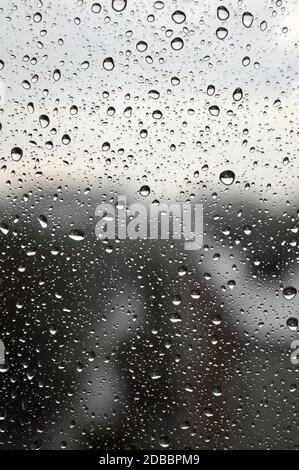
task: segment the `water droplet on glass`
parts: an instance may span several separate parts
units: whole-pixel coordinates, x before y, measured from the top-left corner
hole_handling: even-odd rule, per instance
[[[33,19],[34,22],[37,23],[41,22],[42,18],[42,15],[38,12],[34,14]]]
[[[241,88],[236,88],[233,93],[233,99],[236,101],[240,101],[243,97],[243,92]]]
[[[291,286],[290,286],[283,288],[283,294],[284,298],[288,300],[292,300],[296,295],[297,293],[297,289]]]
[[[183,23],[186,19],[186,16],[184,12],[179,10],[177,10],[172,14],[172,18],[175,23],[179,24]]]
[[[253,15],[249,12],[244,12],[242,16],[242,21],[243,25],[247,28],[250,28],[253,22]]]
[[[61,78],[61,73],[59,69],[55,69],[53,73],[53,78],[56,82],[57,81]]]
[[[73,105],[72,105],[70,109],[70,114],[74,115],[78,113],[78,109],[77,106]]]
[[[9,227],[6,223],[2,222],[0,224],[0,229],[1,233],[4,233],[2,234],[7,235],[9,232]]]
[[[140,189],[139,191],[142,196],[145,197],[149,195],[150,193],[150,187],[147,185],[143,185]]]
[[[103,63],[103,67],[105,70],[110,71],[114,69],[115,65],[113,59],[110,57],[108,57],[104,59]]]
[[[139,52],[143,52],[147,50],[148,46],[146,42],[144,41],[139,41],[136,46],[136,47]]]
[[[166,448],[169,447],[170,443],[169,438],[166,436],[161,436],[159,440],[159,444],[162,448]]]
[[[88,61],[83,61],[81,64],[81,68],[85,70],[89,68],[90,65]]]
[[[211,115],[215,117],[219,115],[220,111],[219,107],[217,105],[213,105],[209,107],[209,111]]]
[[[30,82],[29,82],[26,80],[25,79],[22,83],[23,88],[27,90],[31,88],[31,86]]]
[[[160,95],[161,94],[157,91],[155,90],[151,90],[148,92],[148,96],[153,99],[159,99]]]
[[[15,148],[12,148],[11,152],[11,156],[12,160],[17,161],[18,161],[22,158],[23,154],[23,150],[22,149],[18,147],[13,147]]]
[[[242,60],[242,65],[245,67],[249,65],[250,63],[250,58],[247,56],[245,56]]]
[[[260,23],[260,27],[261,31],[265,31],[267,28],[267,22],[265,21],[263,21]]]
[[[91,9],[92,12],[95,13],[100,13],[100,12],[102,8],[100,4],[98,3],[93,3]]]
[[[41,214],[38,218],[38,220],[42,228],[47,228],[48,224],[48,221],[46,216],[42,215]]]
[[[162,118],[162,112],[159,110],[154,110],[152,114],[153,118],[158,120]]]
[[[171,41],[171,46],[173,50],[181,50],[183,48],[184,44],[184,42],[181,38],[177,37],[175,38]]]
[[[39,120],[40,126],[43,128],[49,127],[48,126],[50,122],[50,120],[48,116],[43,114],[44,115],[40,115]]]
[[[212,392],[214,396],[218,397],[222,395],[222,392],[220,387],[218,386],[214,386]]]
[[[64,134],[62,137],[62,142],[64,145],[68,145],[71,141],[71,139],[69,135],[68,134]]]
[[[218,19],[223,21],[228,19],[229,17],[229,12],[226,7],[222,6],[219,6],[217,9],[217,15]]]
[[[298,327],[298,319],[294,317],[292,317],[288,319],[286,323],[288,328],[292,331],[297,331]]]
[[[230,185],[234,182],[235,178],[235,174],[233,171],[229,170],[222,171],[219,178],[222,183],[226,185]]]
[[[81,230],[77,229],[74,229],[70,231],[69,236],[72,240],[78,241],[82,241],[85,237],[85,233]]]
[[[209,85],[207,88],[207,93],[210,97],[211,96],[215,93],[215,86],[213,85]]]
[[[127,4],[127,0],[112,0],[112,7],[115,11],[120,12],[122,11],[126,8]]]
[[[223,27],[219,27],[218,29],[217,27],[216,34],[217,38],[221,40],[225,39],[228,34],[228,30],[227,29]]]
[[[171,80],[171,84],[174,86],[178,86],[180,83],[180,79],[177,77],[172,77]]]

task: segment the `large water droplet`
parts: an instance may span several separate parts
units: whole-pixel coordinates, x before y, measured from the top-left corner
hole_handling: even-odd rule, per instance
[[[38,12],[34,14],[33,19],[34,22],[37,23],[41,22],[42,18],[42,15]]]
[[[55,69],[53,73],[53,78],[56,82],[57,81],[61,78],[61,73],[59,69]]]
[[[243,97],[243,92],[241,88],[236,88],[233,93],[233,99],[236,101],[240,101]]]
[[[288,319],[286,323],[288,328],[292,331],[297,331],[298,327],[298,319],[294,317],[292,317]]]
[[[173,50],[181,50],[183,48],[184,44],[184,42],[181,38],[177,37],[175,38],[171,41],[171,46]]]
[[[228,30],[227,29],[223,27],[219,27],[218,29],[217,27],[216,34],[217,38],[221,40],[225,39],[228,34]]]
[[[222,6],[219,6],[217,9],[217,15],[218,19],[224,21],[222,20],[227,20],[229,17],[229,12],[226,7]]]
[[[172,18],[175,23],[179,24],[183,23],[186,19],[186,16],[184,12],[179,10],[177,10],[172,14]]]
[[[215,93],[215,86],[213,85],[209,85],[207,88],[207,93],[210,97],[211,96]]]
[[[242,16],[242,21],[243,25],[247,28],[250,28],[253,22],[253,15],[249,12],[244,12]]]
[[[70,231],[69,236],[72,240],[78,241],[82,241],[85,237],[85,233],[81,230],[77,229],[74,229]]]
[[[162,448],[166,448],[169,447],[170,443],[169,438],[166,436],[161,436],[159,440],[159,444]]]
[[[100,12],[102,8],[100,4],[98,3],[93,3],[91,9],[92,12],[95,13],[100,13]]]
[[[147,185],[143,185],[140,189],[139,191],[142,196],[145,197],[149,195],[150,193],[150,187]]]
[[[41,214],[38,218],[38,220],[42,228],[47,228],[48,224],[48,221],[46,216],[42,215]]]
[[[22,149],[18,147],[15,147],[11,149],[11,156],[12,160],[17,161],[18,161],[22,158],[23,154],[23,150]]]
[[[220,110],[218,106],[217,105],[213,105],[209,107],[209,111],[212,116],[218,116],[220,114]]]
[[[62,142],[64,145],[68,145],[71,141],[71,139],[69,135],[68,134],[64,134],[62,137]]]
[[[112,0],[112,7],[115,11],[120,12],[122,11],[126,8],[127,4],[127,0]]]
[[[146,42],[144,41],[139,41],[136,46],[137,50],[140,52],[145,52],[147,50],[148,46]]]
[[[5,222],[1,222],[0,225],[0,229],[1,233],[4,233],[2,234],[7,235],[9,232],[9,227]]]
[[[292,300],[296,295],[297,293],[297,289],[291,286],[290,286],[283,288],[283,294],[284,298],[288,300]]]
[[[110,71],[114,69],[115,65],[113,59],[110,57],[108,57],[104,59],[103,63],[103,67],[105,70]]]
[[[234,182],[235,178],[235,174],[233,171],[229,170],[222,171],[219,178],[222,183],[226,185],[230,185]]]
[[[48,116],[43,114],[44,115],[40,115],[39,120],[40,126],[43,128],[49,127],[48,126],[50,122],[50,120]]]

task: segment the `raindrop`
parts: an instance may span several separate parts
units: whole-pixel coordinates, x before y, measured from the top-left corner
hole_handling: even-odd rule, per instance
[[[283,294],[284,298],[288,300],[292,300],[296,295],[297,293],[297,289],[291,286],[290,286],[283,288]]]
[[[196,299],[194,300],[198,300],[200,297],[200,291],[197,289],[195,289],[191,291],[191,298]]]
[[[13,147],[15,148],[12,148],[11,152],[11,156],[12,160],[17,161],[18,161],[22,158],[23,154],[23,150],[22,149],[18,147]]]
[[[171,46],[173,50],[181,50],[183,48],[184,44],[183,40],[181,38],[177,37],[175,38],[171,41]]]
[[[154,90],[150,90],[148,93],[149,97],[153,99],[159,99],[160,95],[160,93],[158,91]]]
[[[265,21],[263,21],[260,23],[260,27],[261,31],[265,31],[267,28],[267,22]]]
[[[49,126],[50,120],[48,116],[43,114],[44,115],[40,115],[39,120],[40,126],[43,128],[45,128]]]
[[[81,68],[85,70],[89,68],[90,65],[88,61],[83,61],[81,64]]]
[[[105,70],[110,71],[114,69],[115,65],[113,59],[110,57],[106,58],[105,58],[103,62],[103,67]]]
[[[6,223],[2,222],[1,221],[0,228],[1,233],[4,233],[2,234],[7,235],[9,232],[9,227]]]
[[[150,193],[150,187],[147,185],[143,185],[140,189],[139,191],[140,193],[143,197],[147,197]]]
[[[34,110],[34,104],[31,102],[30,101],[27,105],[27,108],[30,114],[33,114]]]
[[[34,14],[33,19],[34,22],[37,23],[41,22],[42,18],[42,15],[38,12]]]
[[[222,6],[219,6],[217,9],[217,15],[218,19],[223,21],[228,19],[229,17],[229,12],[226,7]]]
[[[139,41],[136,46],[137,50],[140,52],[145,52],[147,50],[148,46],[146,42],[144,41]]]
[[[247,28],[250,28],[253,22],[253,15],[249,12],[244,12],[242,16],[242,21],[243,25]]]
[[[162,118],[162,112],[159,110],[155,110],[154,112],[153,110],[152,116],[153,118],[158,120]]]
[[[102,8],[100,4],[98,3],[93,3],[91,9],[92,12],[95,13],[100,13],[100,12]]]
[[[215,86],[213,85],[209,85],[207,88],[207,93],[210,97],[211,96],[215,93]]]
[[[78,113],[78,109],[76,105],[72,105],[70,109],[70,114],[74,115]]]
[[[61,73],[59,69],[55,69],[53,73],[53,78],[56,82],[57,81],[61,78]]]
[[[48,224],[48,221],[46,216],[42,215],[41,214],[38,218],[38,220],[42,228],[47,228]]]
[[[222,171],[219,178],[222,183],[226,185],[230,185],[234,182],[235,178],[235,174],[233,171],[229,170]]]
[[[245,67],[249,65],[250,63],[250,58],[247,56],[245,56],[242,60],[242,65]]]
[[[181,304],[181,296],[177,294],[173,296],[172,301],[173,305],[177,306]]]
[[[287,327],[292,331],[297,331],[298,327],[298,319],[294,317],[292,317],[288,319],[286,323]]]
[[[31,88],[31,84],[26,80],[25,79],[22,83],[23,88],[27,90]]]
[[[184,12],[179,10],[177,10],[172,14],[172,18],[174,22],[178,24],[182,24],[186,19],[186,16]]]
[[[172,77],[171,80],[171,84],[174,86],[176,86],[180,84],[180,79],[177,77]]]
[[[85,237],[85,233],[81,230],[77,229],[74,229],[70,231],[69,236],[72,240],[78,241],[82,241]]]
[[[233,93],[233,99],[236,101],[240,101],[243,97],[243,92],[241,88],[236,88],[234,92]]]
[[[227,29],[223,27],[218,27],[216,31],[216,35],[218,39],[222,40],[226,38],[228,34],[228,30]]]
[[[112,7],[115,11],[120,12],[122,11],[126,8],[127,4],[127,0],[112,0]]]
[[[209,107],[209,111],[212,116],[218,116],[220,112],[220,110],[218,106],[217,105],[213,105]]]
[[[64,134],[62,137],[62,142],[64,145],[68,145],[71,141],[71,139],[69,135],[68,134]]]
[[[169,447],[170,443],[169,438],[166,436],[161,436],[159,440],[159,444],[162,448],[166,448]]]
[[[181,266],[180,268],[179,266],[178,273],[180,277],[184,276],[187,272],[187,268],[185,266]]]
[[[222,395],[222,392],[220,387],[218,386],[214,386],[212,392],[214,396],[218,397]]]

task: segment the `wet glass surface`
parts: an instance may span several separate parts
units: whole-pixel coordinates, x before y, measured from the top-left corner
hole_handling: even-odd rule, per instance
[[[0,448],[59,449],[122,448],[151,449],[275,449],[298,448],[298,281],[298,38],[299,12],[297,0],[215,2],[211,0],[193,1],[101,0],[97,2],[78,0],[0,1],[1,50],[0,55],[1,215],[0,234],[1,296],[0,339],[5,351],[0,368]],[[159,203],[202,204],[204,215],[203,244],[199,250],[186,251],[181,240],[99,240],[95,234],[97,205],[104,202],[116,205],[120,194],[130,203],[142,203],[146,208]]]

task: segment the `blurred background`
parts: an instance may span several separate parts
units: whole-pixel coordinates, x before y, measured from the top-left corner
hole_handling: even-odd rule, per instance
[[[0,365],[0,449],[125,449],[294,449],[299,447],[298,416],[298,367],[290,362],[291,343],[298,338],[298,122],[298,39],[299,9],[296,0],[218,2],[204,1],[62,0],[2,0],[0,7],[1,50],[0,55],[0,78],[6,89],[0,107],[1,163],[0,273],[1,295],[0,336],[6,347],[5,364]],[[182,240],[97,240],[95,209],[103,201],[116,204],[118,195],[125,195],[129,203],[202,203],[204,208],[204,243],[200,251],[185,251]],[[139,189],[148,185],[147,195]]]

